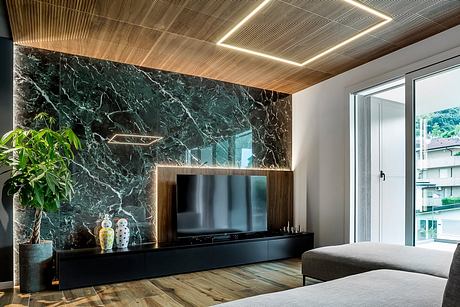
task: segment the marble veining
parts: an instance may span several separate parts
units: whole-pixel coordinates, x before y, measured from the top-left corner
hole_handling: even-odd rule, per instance
[[[95,246],[93,230],[100,214],[109,213],[115,218],[122,217],[127,218],[130,226],[132,245],[155,241],[155,166],[160,164],[276,168],[291,168],[291,95],[196,77],[112,62],[69,55],[20,46],[15,46],[15,125],[29,128],[32,119],[36,113],[46,111],[57,118],[59,125],[72,127],[82,141],[83,149],[77,153],[72,169],[76,193],[71,201],[62,205],[59,212],[46,214],[42,227],[42,238],[54,240],[56,248],[75,248]],[[116,133],[157,135],[164,138],[150,146],[141,146],[109,144],[108,140]],[[29,235],[32,215],[16,203],[15,234],[19,242],[25,241]]]

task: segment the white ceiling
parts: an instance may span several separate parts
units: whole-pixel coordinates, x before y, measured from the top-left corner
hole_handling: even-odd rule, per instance
[[[416,114],[420,115],[432,112],[446,109],[454,107],[460,107],[460,65],[458,67],[432,75],[416,81],[415,86]]]
[[[385,91],[379,93],[371,96],[375,97],[380,98],[397,102],[404,104],[405,102],[405,89],[404,85],[401,85],[401,86]]]

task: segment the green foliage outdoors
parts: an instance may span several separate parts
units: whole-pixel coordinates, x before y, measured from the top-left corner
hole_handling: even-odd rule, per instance
[[[34,221],[39,223],[41,219],[41,211],[55,211],[59,209],[61,202],[70,199],[73,192],[73,184],[69,167],[74,156],[73,149],[78,150],[81,146],[80,141],[73,131],[69,128],[54,130],[55,119],[44,113],[39,113],[33,122],[43,128],[26,130],[18,128],[5,134],[0,141],[0,165],[12,167],[11,176],[5,184],[8,194],[18,194],[21,205],[35,209],[40,213],[39,221]],[[39,224],[38,226],[38,237],[39,235]]]
[[[435,138],[446,138],[460,136],[460,107],[451,108],[434,112],[424,116],[427,120],[427,130],[428,134]]]
[[[459,204],[460,202],[460,197],[456,197],[452,196],[452,197],[443,198],[442,201],[442,205],[444,205]]]

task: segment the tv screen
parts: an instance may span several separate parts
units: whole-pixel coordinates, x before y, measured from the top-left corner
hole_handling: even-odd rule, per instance
[[[267,181],[266,176],[236,176],[214,175],[177,175],[176,199],[177,203],[177,237],[185,237],[242,232],[258,232],[267,230]]]

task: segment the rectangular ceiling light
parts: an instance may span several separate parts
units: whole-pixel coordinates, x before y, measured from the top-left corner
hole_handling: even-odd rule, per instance
[[[392,18],[354,0],[341,0],[378,17],[384,19],[377,24],[332,47],[302,62],[298,62],[260,52],[224,43],[225,39],[226,40],[236,32],[256,14],[273,0],[265,0],[252,11],[236,25],[225,34],[217,43],[217,45],[231,49],[262,57],[281,62],[297,66],[304,66],[344,46],[369,33],[381,27],[391,21]]]
[[[141,146],[149,146],[161,140],[163,138],[159,136],[142,135],[130,134],[116,134],[110,138],[108,142],[110,144],[134,145]]]

